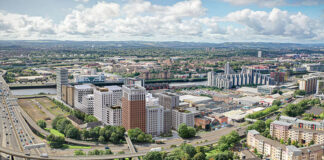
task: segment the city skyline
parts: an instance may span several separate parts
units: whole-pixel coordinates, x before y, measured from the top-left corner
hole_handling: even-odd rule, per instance
[[[0,40],[38,40],[42,39],[63,40],[117,41],[133,40],[150,41],[170,41],[205,42],[282,42],[305,43],[324,43],[324,37],[323,25],[324,21],[324,6],[323,1],[317,0],[300,0],[296,1],[288,0],[265,1],[257,0],[208,0],[204,1],[200,0],[180,0],[174,1],[168,0],[164,1],[150,0],[125,0],[121,1],[111,0],[104,1],[90,0],[48,1],[33,0],[26,4],[22,0],[0,1]]]

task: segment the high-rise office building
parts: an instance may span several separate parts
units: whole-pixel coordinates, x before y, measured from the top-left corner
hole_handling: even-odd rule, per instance
[[[61,68],[57,69],[56,73],[56,77],[57,91],[57,95],[58,99],[61,99],[62,97],[62,85],[67,85],[68,83],[68,70],[64,68]]]
[[[135,128],[140,128],[144,133],[146,130],[146,95],[145,97],[146,92],[145,88],[137,85],[123,85],[122,90],[122,95],[123,93],[122,100],[122,124],[125,128],[127,130]]]

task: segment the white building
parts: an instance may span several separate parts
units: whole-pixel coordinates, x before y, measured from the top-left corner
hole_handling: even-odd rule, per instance
[[[162,132],[163,134],[164,128],[164,123],[163,125],[164,119],[164,111],[163,106],[157,105],[159,106],[146,106],[146,133],[150,134],[153,136],[159,136]]]
[[[121,87],[115,86],[105,86],[107,87],[100,88],[96,88],[94,91],[94,116],[100,121],[107,125],[113,125],[109,123],[109,112],[111,108],[110,107],[116,106],[120,106],[121,102],[122,92]]]
[[[92,86],[88,84],[83,84],[85,85],[75,85],[74,88],[74,104],[75,108],[76,108],[80,110],[83,108],[82,99],[83,101],[83,96],[90,94],[93,94],[93,88]]]
[[[262,51],[258,51],[258,58],[261,58],[262,56]]]
[[[176,130],[178,129],[179,125],[183,123],[187,125],[188,126],[194,127],[194,113],[193,113],[189,111],[173,110],[172,111],[172,128]]]
[[[92,115],[93,115],[94,105],[93,106],[94,100],[94,95],[92,94],[87,94],[89,95],[84,95],[83,97],[82,104],[82,108],[79,108],[79,110],[87,114]]]
[[[107,107],[107,124],[113,126],[121,126],[122,124],[122,110],[120,106],[113,106],[111,107]]]

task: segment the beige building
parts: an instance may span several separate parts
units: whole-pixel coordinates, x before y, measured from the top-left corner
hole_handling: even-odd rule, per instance
[[[299,124],[299,128],[295,126],[291,123],[280,121],[275,121],[271,123],[270,128],[270,136],[279,140],[283,139],[286,143],[287,142],[289,138],[292,141],[296,141],[299,143],[305,144],[307,145],[313,141],[315,145],[316,144],[323,144],[324,142],[324,131],[320,130],[316,130],[307,128],[302,128],[302,126],[307,126],[305,125]],[[313,122],[308,122],[311,123]]]
[[[248,131],[247,139],[247,143],[249,147],[253,150],[256,149],[258,153],[263,154],[264,158],[268,158],[274,160],[322,160],[324,148],[324,144],[320,144],[314,145],[308,147],[296,148],[295,146],[289,145],[291,146],[286,146],[282,144],[277,141],[263,137],[260,133],[255,130],[252,130]]]
[[[313,77],[308,77],[304,78],[301,80],[299,80],[299,90],[303,90],[307,92],[305,93],[315,93],[316,91],[317,85],[317,81],[319,77],[315,77],[315,76]]]

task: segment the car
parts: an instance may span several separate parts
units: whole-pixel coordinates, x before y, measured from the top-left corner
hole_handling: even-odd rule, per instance
[[[107,146],[105,146],[105,149],[111,149]]]

